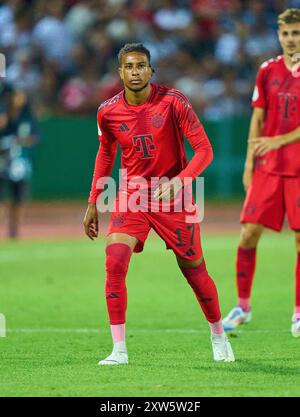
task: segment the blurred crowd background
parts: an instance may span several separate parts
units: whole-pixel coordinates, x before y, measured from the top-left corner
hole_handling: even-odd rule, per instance
[[[6,59],[6,76],[0,71],[0,238],[5,233],[5,206],[1,203],[6,202],[8,235],[13,238],[18,237],[24,202],[31,197],[24,223],[28,236],[61,232],[82,234],[81,223],[89,191],[98,144],[95,117],[99,104],[117,93],[123,88],[118,75],[117,52],[127,42],[142,42],[150,50],[155,71],[154,82],[177,88],[189,98],[203,123],[214,150],[214,161],[205,172],[205,197],[220,205],[222,211],[211,219],[211,224],[219,228],[218,219],[224,222],[224,201],[243,197],[242,178],[251,108],[250,103],[258,67],[264,61],[281,53],[277,35],[277,16],[288,7],[300,8],[300,0],[55,0],[0,0],[0,60]],[[118,182],[120,153],[111,175]],[[230,209],[231,217],[237,225],[238,214]],[[190,159],[193,153],[190,147],[186,146],[187,155]],[[83,201],[78,207],[74,203],[76,198]],[[59,210],[54,201],[62,205]]]
[[[277,15],[289,7],[300,7],[300,0],[84,0],[0,0],[0,51],[6,55],[6,80],[17,89],[25,92],[28,96],[35,114],[41,118],[61,114],[72,114],[81,115],[94,114],[99,104],[122,89],[117,72],[117,51],[127,42],[142,42],[152,53],[152,64],[156,71],[154,81],[178,88],[188,96],[200,116],[208,120],[217,120],[227,116],[247,115],[250,111],[249,103],[258,66],[265,60],[280,52],[277,36]]]

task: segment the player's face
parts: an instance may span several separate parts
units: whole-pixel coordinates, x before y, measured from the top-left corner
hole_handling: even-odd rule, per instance
[[[291,57],[295,54],[300,52],[300,23],[292,23],[290,24],[285,24],[280,26],[278,31],[279,39],[284,54],[289,56]]]
[[[138,92],[144,90],[148,85],[152,76],[152,69],[148,61],[147,57],[144,53],[136,52],[131,52],[124,55],[123,54],[121,66],[119,69],[119,73],[125,87],[134,92]]]

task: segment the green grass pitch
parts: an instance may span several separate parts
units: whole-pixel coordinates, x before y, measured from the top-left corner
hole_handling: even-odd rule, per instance
[[[257,272],[253,292],[253,321],[244,327],[231,339],[236,358],[236,363],[215,364],[212,359],[208,327],[192,292],[177,268],[174,256],[159,239],[149,238],[143,253],[133,256],[127,279],[129,301],[127,319],[127,342],[130,362],[128,366],[100,367],[96,363],[110,353],[111,343],[104,297],[104,239],[93,242],[88,240],[24,241],[0,244],[0,312],[5,315],[7,323],[7,336],[0,338],[1,363],[0,396],[162,396],[194,396],[300,396],[300,339],[293,338],[290,333],[290,321],[293,307],[295,250],[292,234],[284,233],[280,235],[269,233],[263,237],[259,247]],[[203,236],[203,246],[208,268],[218,287],[223,315],[235,304],[234,264],[237,236],[210,236]]]

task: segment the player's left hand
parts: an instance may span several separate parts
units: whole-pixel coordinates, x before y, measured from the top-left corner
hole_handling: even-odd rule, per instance
[[[175,198],[178,193],[182,188],[183,184],[180,178],[176,177],[162,184],[160,184],[158,188],[154,191],[154,198],[159,200],[162,201],[169,201]]]
[[[266,137],[262,137],[254,138],[249,140],[249,143],[253,144],[254,157],[255,156],[261,156],[268,152],[272,150],[279,149],[282,145],[281,137],[279,136],[277,137],[271,137],[273,138]]]
[[[83,222],[86,235],[92,240],[93,240],[98,237],[98,214],[96,204],[88,204],[88,207],[85,214],[84,220]]]

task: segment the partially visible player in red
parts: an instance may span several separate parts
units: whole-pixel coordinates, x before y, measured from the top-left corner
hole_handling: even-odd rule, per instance
[[[251,318],[250,298],[255,268],[257,245],[265,227],[280,232],[286,213],[290,228],[295,232],[297,256],[295,275],[295,305],[292,320],[291,332],[294,337],[300,337],[300,74],[299,70],[300,52],[300,9],[288,9],[278,16],[278,34],[283,54],[262,64],[258,72],[257,78],[252,100],[253,112],[250,127],[248,147],[243,179],[244,187],[247,193],[241,216],[242,227],[236,262],[236,279],[238,291],[238,302],[237,307],[233,308],[223,322],[225,330],[232,330],[241,324],[249,322]]]
[[[128,364],[128,355],[125,340],[125,321],[127,302],[127,293],[125,281],[128,267],[132,252],[141,252],[149,231],[152,227],[166,243],[167,248],[174,251],[179,267],[193,290],[210,326],[214,360],[228,362],[235,361],[232,349],[223,329],[217,291],[213,281],[207,272],[201,248],[199,224],[187,222],[187,210],[165,212],[140,210],[136,212],[129,208],[126,212],[120,211],[117,203],[123,198],[129,199],[131,192],[125,188],[129,181],[138,176],[147,180],[147,188],[153,177],[168,177],[169,181],[158,187],[149,187],[151,201],[161,202],[174,201],[183,190],[183,182],[186,177],[194,179],[205,169],[212,159],[212,148],[201,124],[186,97],[177,90],[156,84],[150,83],[153,72],[150,62],[150,52],[141,44],[127,44],[119,52],[119,73],[124,85],[124,90],[100,106],[97,117],[100,145],[95,164],[94,174],[87,212],[84,219],[85,233],[92,239],[98,236],[98,214],[96,206],[97,199],[103,190],[103,182],[101,186],[98,181],[110,175],[119,143],[122,153],[122,168],[127,170],[127,179],[121,183],[114,210],[111,216],[107,238],[106,255],[106,299],[113,341],[113,351],[106,359],[99,361],[100,365]],[[184,148],[184,135],[196,153],[188,164]]]

